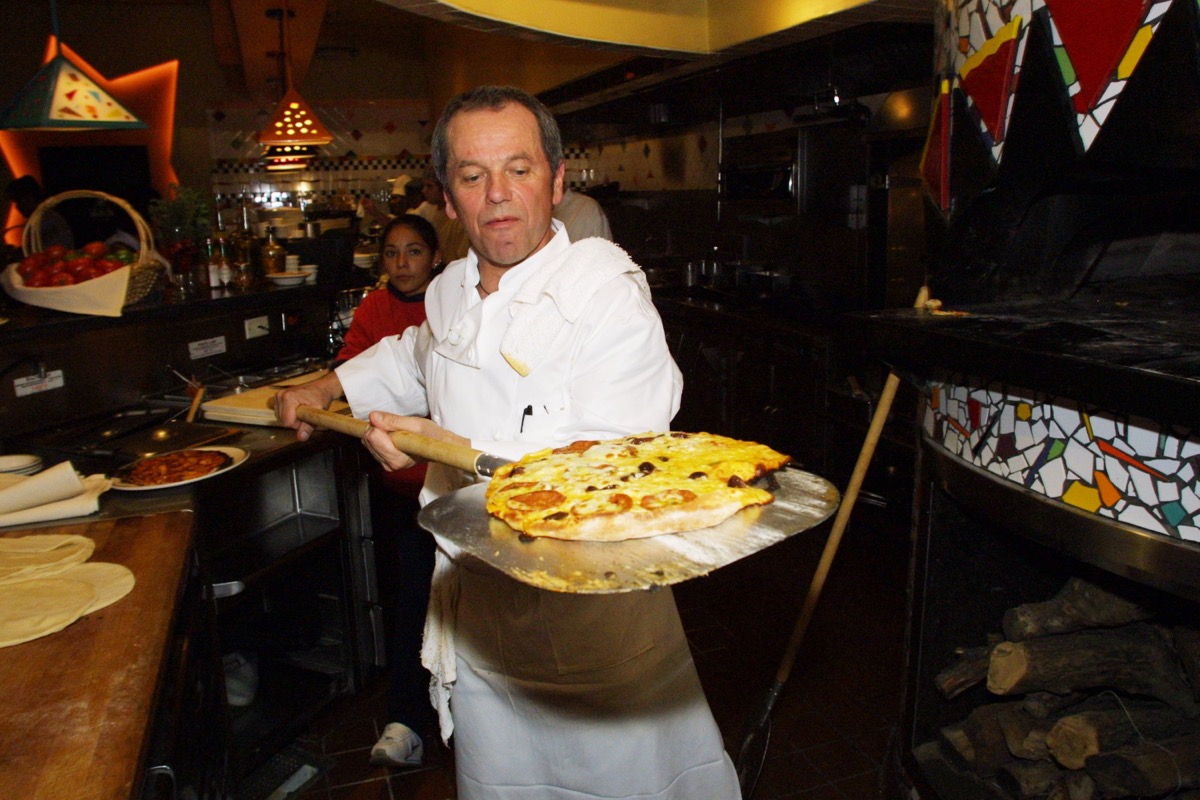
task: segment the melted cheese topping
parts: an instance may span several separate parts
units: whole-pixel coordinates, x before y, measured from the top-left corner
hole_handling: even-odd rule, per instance
[[[760,444],[710,434],[677,432],[661,434],[652,433],[599,442],[577,442],[565,447],[535,452],[497,471],[486,491],[487,510],[517,529],[537,535],[554,535],[555,530],[569,530],[601,516],[611,516],[614,524],[630,524],[662,517],[665,512],[710,509],[719,504],[734,513],[740,508],[772,502],[771,492],[747,484],[787,463],[790,458]]]

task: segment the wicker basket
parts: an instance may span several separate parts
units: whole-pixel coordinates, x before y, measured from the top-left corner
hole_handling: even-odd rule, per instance
[[[154,286],[164,265],[162,257],[157,253],[151,229],[141,215],[123,199],[102,192],[89,190],[72,190],[46,198],[31,214],[23,231],[22,244],[25,255],[43,251],[41,239],[41,218],[43,213],[63,201],[84,198],[105,200],[121,208],[133,220],[139,239],[139,258],[131,267],[123,305],[136,303],[146,297]]]

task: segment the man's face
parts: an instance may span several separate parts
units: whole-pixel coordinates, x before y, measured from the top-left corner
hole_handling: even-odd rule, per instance
[[[426,178],[422,183],[421,187],[422,197],[427,201],[432,204],[440,206],[445,202],[442,188],[436,181]]]
[[[536,118],[531,111],[518,104],[510,103],[498,110],[463,111],[452,118],[447,129],[450,154],[447,167],[447,213],[461,222],[481,263],[504,268],[520,263],[547,243],[553,235],[550,225],[553,208],[562,198],[564,165],[552,172],[542,146]]]

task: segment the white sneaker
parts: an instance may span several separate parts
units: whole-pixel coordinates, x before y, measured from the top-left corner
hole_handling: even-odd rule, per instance
[[[400,723],[388,723],[379,739],[370,752],[370,764],[377,766],[393,766],[398,767],[421,766],[423,758],[423,743],[421,737],[407,726]]]

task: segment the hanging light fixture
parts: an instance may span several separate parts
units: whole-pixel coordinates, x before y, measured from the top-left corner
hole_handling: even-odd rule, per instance
[[[64,54],[59,34],[56,0],[51,0],[51,18],[55,53],[0,114],[0,129],[71,130],[143,129],[148,126],[90,78],[83,69]]]
[[[280,23],[280,55],[283,95],[267,125],[257,136],[257,141],[266,148],[264,154],[268,170],[300,169],[316,152],[316,148],[331,143],[333,137],[312,111],[293,84],[290,57],[290,43],[288,35],[288,19],[291,13],[285,0],[282,8],[268,11],[269,16],[278,16]]]

